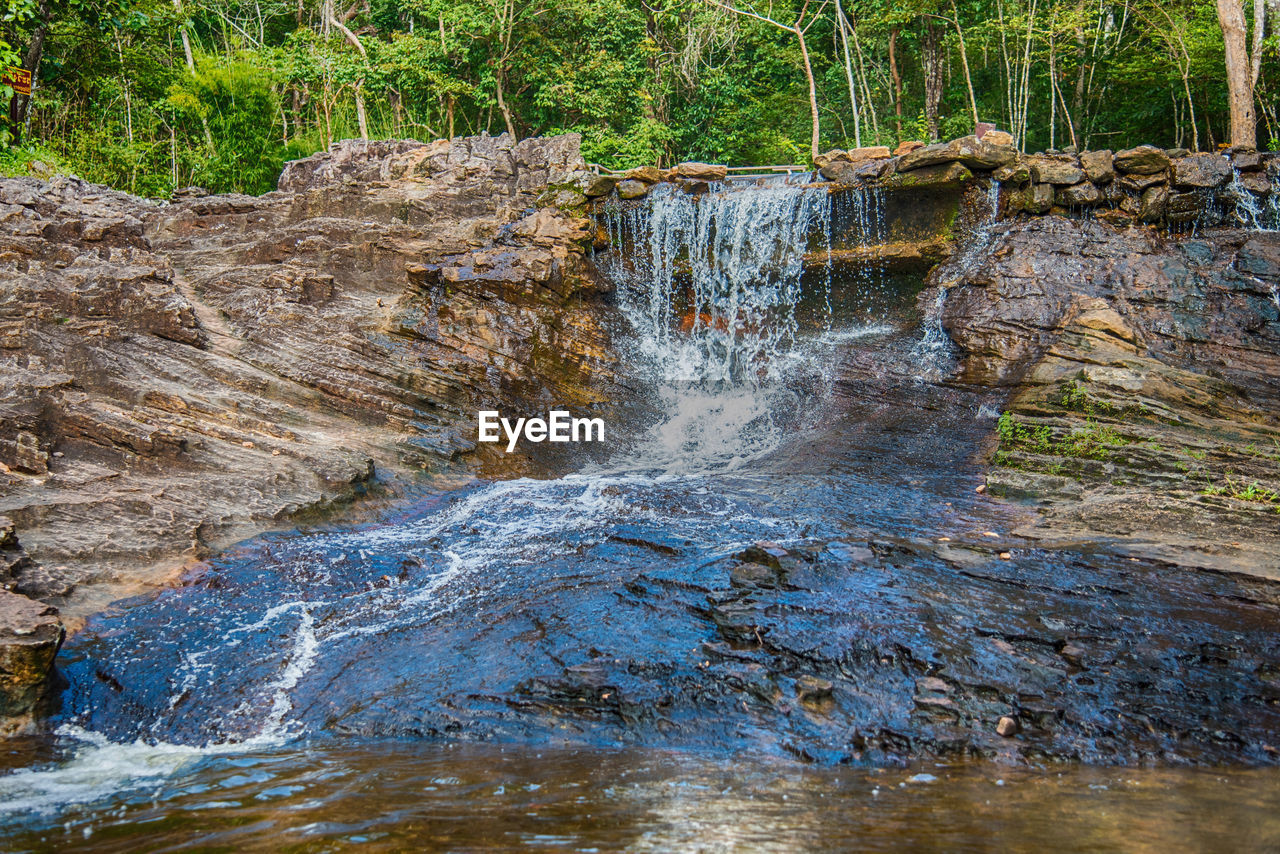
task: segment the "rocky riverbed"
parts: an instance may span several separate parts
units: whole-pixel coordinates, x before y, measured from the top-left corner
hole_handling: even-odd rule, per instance
[[[417,669],[387,671],[371,698],[324,694],[324,676],[347,672],[347,653],[305,663],[313,681],[280,688],[299,725],[330,732],[539,738],[570,720],[577,739],[705,742],[711,719],[729,742],[773,732],[796,757],[886,761],[928,755],[1273,762],[1275,653],[1267,632],[1279,600],[1269,581],[1202,573],[1203,568],[1274,579],[1280,571],[1280,236],[1245,223],[1271,191],[1265,158],[1156,151],[1020,155],[997,137],[888,151],[830,152],[814,179],[772,189],[760,214],[792,216],[782,301],[749,316],[700,309],[688,256],[629,271],[667,282],[648,341],[671,349],[670,328],[705,337],[705,352],[670,351],[673,363],[719,354],[725,329],[757,337],[779,309],[813,313],[843,357],[766,396],[686,396],[680,406],[756,407],[794,441],[745,452],[735,431],[765,422],[670,421],[698,436],[646,435],[661,407],[635,367],[653,354],[622,346],[616,261],[638,245],[611,230],[664,197],[709,198],[725,169],[700,163],[600,177],[585,166],[572,136],[520,142],[484,137],[433,143],[348,143],[285,168],[278,191],[259,198],[187,194],[169,204],[149,202],[69,179],[0,181],[0,368],[1,564],[12,593],[3,602],[9,729],[27,728],[50,693],[49,666],[63,636],[51,604],[77,625],[111,600],[183,577],[184,588],[92,628],[96,637],[76,646],[66,715],[122,738],[157,732],[181,742],[236,703],[236,678],[196,695],[128,664],[112,643],[152,644],[155,667],[182,670],[189,643],[217,643],[233,626],[192,632],[171,620],[206,607],[251,621],[267,590],[297,602],[296,646],[382,630],[384,600],[405,584],[470,599],[500,558],[528,575],[487,592],[488,623],[424,616],[402,640],[439,650],[428,687]],[[635,443],[662,440],[668,474],[607,484],[496,488],[499,508],[411,543],[414,558],[317,545],[329,569],[256,551],[219,562],[228,543],[305,521],[396,517],[401,506],[481,476],[554,475],[583,464],[552,455],[503,457],[475,444],[475,411],[496,406],[543,412],[554,404],[585,414],[623,412]],[[751,478],[702,482],[686,496],[664,485],[686,454],[716,440],[758,469]],[[499,635],[512,647],[533,644],[481,686],[465,682],[473,651]],[[286,723],[230,715],[216,735],[234,739]],[[302,665],[264,636],[260,677]],[[520,533],[555,509],[573,524]],[[786,355],[767,334],[750,359]],[[344,613],[350,589],[374,604]],[[424,685],[407,702],[396,679]],[[585,613],[600,621],[558,636]],[[698,496],[730,490],[725,508]]]

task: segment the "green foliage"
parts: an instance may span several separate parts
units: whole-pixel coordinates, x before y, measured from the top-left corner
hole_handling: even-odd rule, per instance
[[[274,118],[280,107],[270,76],[246,60],[240,58],[200,64],[195,74],[181,75],[170,86],[164,103],[173,113],[175,126],[181,126],[186,138],[199,138],[208,127],[206,142],[207,155],[198,159],[192,171],[193,182],[221,191],[229,190],[257,194],[273,189],[284,158],[284,147]]]
[[[53,0],[26,134],[83,177],[158,197],[186,184],[252,192],[269,189],[284,159],[308,153],[359,132],[358,101],[371,136],[430,138],[512,129],[520,136],[580,131],[586,158],[612,168],[694,159],[742,165],[808,161],[811,128],[804,60],[791,26],[804,3],[743,0],[741,7],[776,19],[780,27],[705,3],[665,0],[373,0],[367,5],[333,4],[342,26],[323,20],[320,0],[237,2],[223,0],[71,0]],[[1121,8],[1060,0],[960,0],[954,5],[888,2],[844,5],[857,31],[843,43],[831,5],[807,4],[806,43],[816,87],[824,148],[924,139],[932,122],[946,138],[971,132],[969,78],[980,117],[1012,130],[1023,111],[1027,118],[1021,145],[1027,150],[1068,145],[1120,148],[1143,142],[1211,148],[1225,137],[1227,114],[1221,36],[1211,0],[1138,1]],[[3,0],[0,63],[18,63],[42,24],[36,0]],[[1257,92],[1261,139],[1280,140],[1280,39],[1266,40]],[[926,117],[925,78],[929,66],[944,69],[935,115]],[[927,27],[939,34],[936,56],[928,53]],[[852,75],[860,114],[855,120],[848,84]],[[182,36],[192,45],[194,70],[188,68]],[[887,62],[890,38],[895,44],[895,66]]]
[[[1276,512],[1280,513],[1280,491],[1260,486],[1257,481],[1245,482],[1236,480],[1228,475],[1222,484],[1210,484],[1201,490],[1201,495],[1212,496],[1224,496],[1238,500],[1261,503],[1274,506]]]

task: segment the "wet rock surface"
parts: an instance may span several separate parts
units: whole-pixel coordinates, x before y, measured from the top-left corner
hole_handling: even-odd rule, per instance
[[[612,360],[597,308],[601,285],[583,263],[587,223],[574,212],[545,204],[549,186],[574,194],[588,179],[573,136],[513,143],[507,137],[418,142],[347,142],[285,168],[279,191],[262,197],[190,195],[171,204],[152,203],[68,178],[0,180],[0,512],[11,518],[28,553],[49,577],[35,595],[60,596],[73,613],[86,613],[144,581],[161,579],[183,560],[199,560],[222,545],[427,471],[445,470],[474,448],[474,412],[484,403],[553,402],[582,410],[598,406]]]
[[[367,530],[325,538],[275,537],[217,561],[188,587],[102,615],[69,649],[63,716],[120,740],[148,736],[194,743],[257,736],[283,695],[293,731],[347,739],[405,736],[435,741],[686,748],[701,752],[782,756],[823,763],[896,763],[924,757],[971,757],[1032,764],[1058,759],[1112,764],[1275,763],[1280,714],[1276,621],[1280,616],[1280,586],[1264,579],[1189,570],[1084,544],[1049,549],[1009,532],[1032,514],[974,493],[984,468],[978,452],[993,422],[974,415],[995,400],[989,393],[920,383],[913,374],[910,340],[855,347],[840,366],[831,409],[814,432],[742,472],[682,484],[607,477],[592,484],[543,482],[480,493],[447,524],[449,497]],[[527,541],[497,562],[457,571],[455,557],[505,548],[516,520]],[[204,615],[197,625],[182,615],[194,605]],[[507,518],[504,495],[519,501]]]

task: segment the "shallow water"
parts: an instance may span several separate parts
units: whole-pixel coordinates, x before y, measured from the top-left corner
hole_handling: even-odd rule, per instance
[[[531,849],[553,851],[751,851],[882,850],[1015,851],[1070,850],[1146,852],[1275,850],[1280,843],[1280,814],[1275,809],[1276,770],[1102,769],[1075,766],[1032,769],[965,763],[882,769],[816,767],[750,758],[719,759],[694,753],[651,750],[566,750],[429,745],[411,741],[354,745],[306,745],[195,760],[107,802],[64,808],[53,822],[37,815],[9,828],[5,850],[163,851],[187,845],[205,850],[272,851]]]
[[[1264,848],[1278,843],[1280,708],[1280,584],[1177,570],[1117,553],[1105,542],[1047,551],[1008,535],[1026,511],[975,494],[999,396],[936,383],[946,364],[946,342],[922,330],[909,287],[873,271],[803,293],[802,269],[788,253],[827,213],[799,187],[748,200],[729,194],[715,212],[654,200],[672,233],[635,219],[648,261],[613,267],[632,338],[629,356],[651,417],[611,427],[613,453],[566,476],[479,483],[418,499],[372,525],[261,536],[219,557],[181,587],[115,605],[67,644],[60,664],[69,681],[54,737],[10,743],[0,784],[0,824],[12,849],[157,850],[191,844],[217,850],[440,847],[458,850],[519,845],[557,850],[791,850],[902,847],[1021,850],[1048,847],[1129,850]],[[683,285],[675,248],[690,234],[714,247]],[[775,581],[749,584],[733,574],[745,558],[777,562]],[[772,226],[772,240],[745,247],[745,218]],[[1003,714],[1022,721],[1016,739],[993,734]]]

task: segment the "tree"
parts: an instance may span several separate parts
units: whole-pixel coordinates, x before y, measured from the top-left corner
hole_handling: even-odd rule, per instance
[[[738,15],[755,19],[767,23],[784,31],[793,33],[797,39],[801,54],[808,87],[812,126],[811,145],[811,158],[816,159],[820,153],[820,121],[816,87],[812,64],[805,37],[808,31],[821,17],[825,2],[805,25],[805,18],[808,13],[811,0],[806,0],[792,24],[788,25],[770,17],[722,3],[717,0],[706,0],[711,4]]]
[[[1246,42],[1246,34],[1242,0],[1216,0],[1217,15],[1223,33],[1230,113],[1230,139],[1233,146],[1256,149],[1256,126],[1253,103],[1253,82]],[[1254,0],[1256,5],[1263,0]]]

